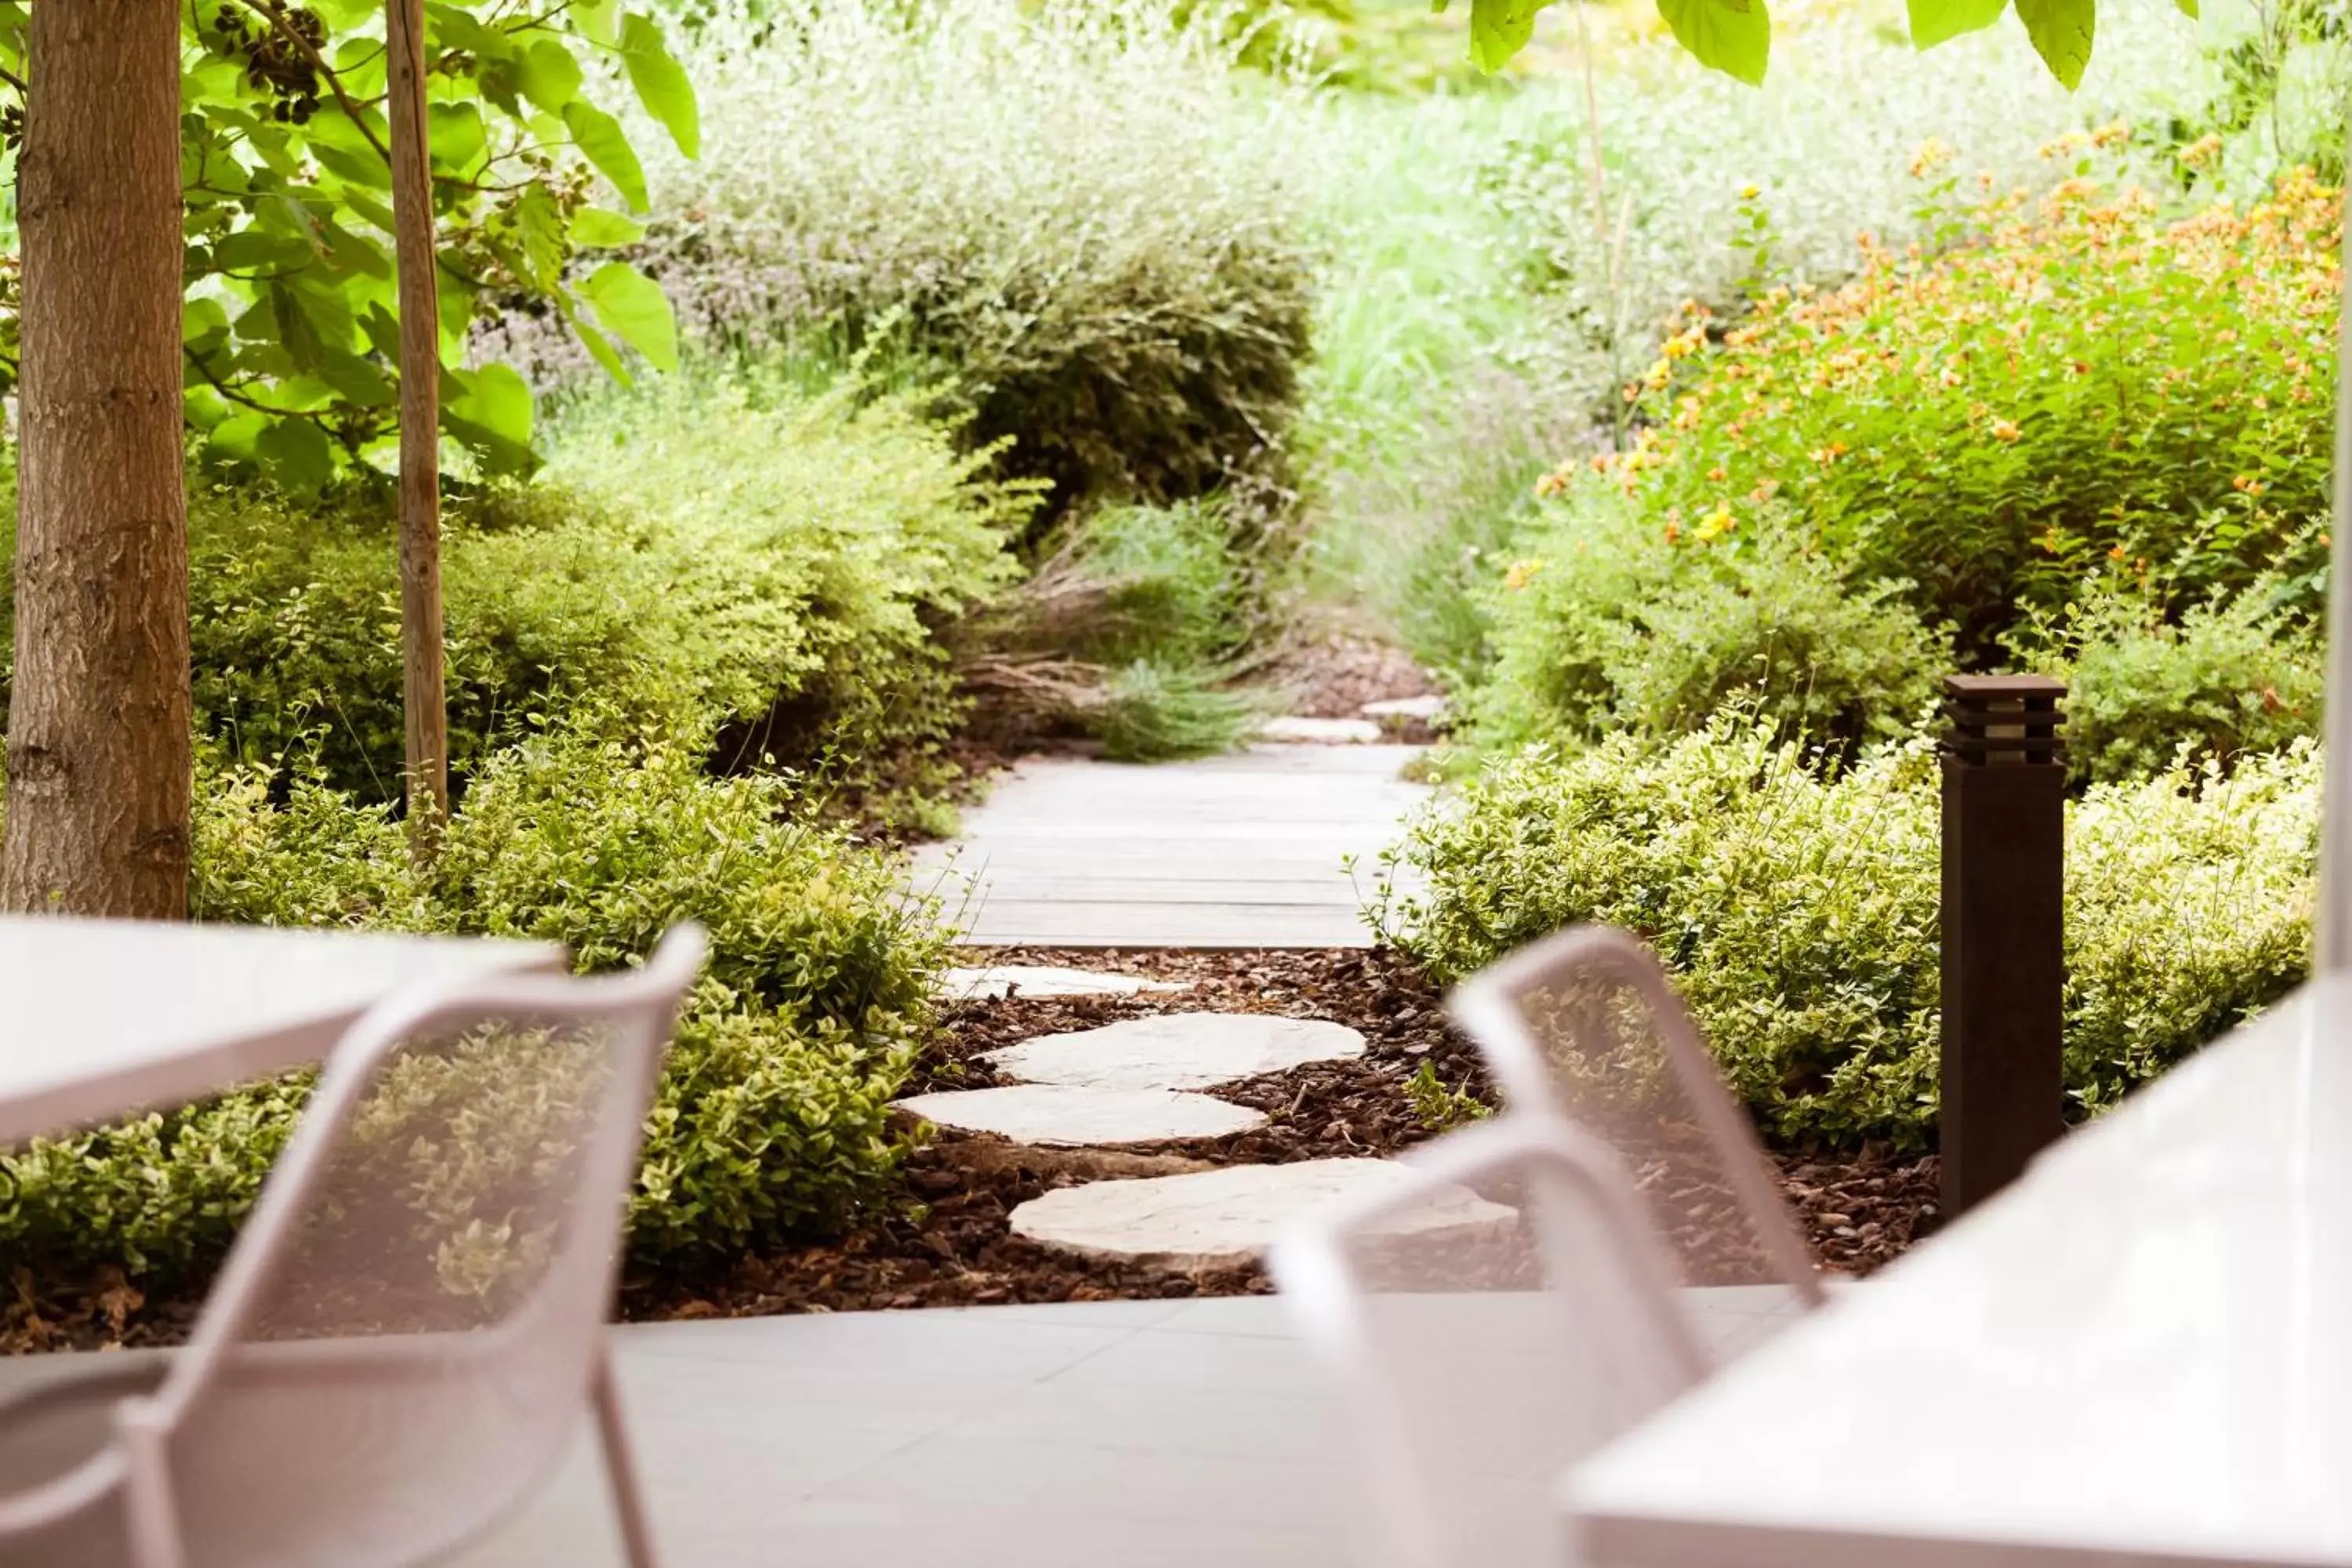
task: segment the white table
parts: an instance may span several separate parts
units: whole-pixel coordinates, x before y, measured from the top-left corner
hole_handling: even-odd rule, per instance
[[[0,918],[0,1146],[154,1105],[184,1102],[238,1082],[317,1060],[369,1005],[412,982],[457,980],[500,973],[564,967],[564,952],[557,944],[336,931],[37,918]]]
[[[2045,1153],[2013,1188],[1574,1470],[1562,1486],[1593,1568],[2118,1568],[2135,1565],[2352,1564],[2352,979],[2312,986]]]

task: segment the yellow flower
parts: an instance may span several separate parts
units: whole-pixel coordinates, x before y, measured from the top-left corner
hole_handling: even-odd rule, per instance
[[[2020,438],[2021,432],[2020,427],[2014,421],[1997,417],[1991,422],[1990,432],[1996,439],[2005,442],[2013,442]]]
[[[1909,164],[1909,172],[1913,178],[1921,177],[1948,162],[1954,156],[1954,150],[1939,137],[1930,136],[1915,150]]]
[[[1719,505],[1702,520],[1696,531],[1697,537],[1704,542],[1712,542],[1731,531],[1734,526],[1734,520],[1728,507]]]
[[[1754,201],[1760,194],[1759,186],[1751,183],[1743,185],[1740,192],[1740,199],[1744,201]]]
[[[1507,569],[1504,581],[1507,590],[1517,593],[1528,587],[1543,566],[1542,561],[1534,559],[1525,559],[1514,563]]]

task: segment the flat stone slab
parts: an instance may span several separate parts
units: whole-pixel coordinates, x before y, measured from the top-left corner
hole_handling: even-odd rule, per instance
[[[1276,1165],[1232,1166],[1193,1174],[1101,1182],[1055,1190],[1018,1206],[1009,1219],[1013,1234],[1075,1256],[1187,1270],[1239,1267],[1256,1258],[1286,1226],[1339,1197],[1383,1188],[1411,1177],[1407,1169],[1388,1162],[1364,1159],[1327,1159]],[[1470,1241],[1513,1226],[1517,1212],[1459,1187],[1398,1217],[1390,1229],[1396,1235]]]
[[[1153,981],[1143,977],[1060,967],[1028,965],[1003,965],[980,968],[950,968],[942,977],[939,994],[950,1000],[1000,1000],[1014,995],[1042,998],[1095,995],[1129,995],[1150,993],[1174,993],[1191,989],[1187,984]]]
[[[1359,710],[1367,719],[1376,721],[1384,720],[1433,721],[1444,716],[1449,710],[1449,700],[1441,694],[1381,700],[1364,703]]]
[[[1309,1063],[1356,1058],[1365,1053],[1365,1038],[1356,1030],[1328,1021],[1241,1014],[1179,1013],[1128,1020],[1090,1030],[1045,1036],[987,1054],[986,1060],[1006,1073],[1032,1083],[1121,1089],[1196,1089],[1288,1069]]]
[[[1375,744],[1384,738],[1380,724],[1366,719],[1328,719],[1285,715],[1267,721],[1259,731],[1262,739],[1276,742],[1334,744]]]
[[[1155,1089],[1112,1089],[1034,1084],[920,1095],[895,1102],[898,1108],[948,1128],[996,1134],[1018,1142],[1049,1147],[1115,1146],[1219,1137],[1257,1129],[1268,1121],[1262,1113],[1203,1095]]]

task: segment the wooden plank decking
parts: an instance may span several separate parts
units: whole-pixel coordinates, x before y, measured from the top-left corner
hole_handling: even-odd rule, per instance
[[[1369,946],[1372,939],[1360,914],[1377,871],[1377,858],[1430,792],[1399,776],[1416,749],[1400,746],[1258,745],[1239,755],[1147,767],[1066,759],[1025,763],[1000,779],[984,805],[968,813],[962,839],[917,855],[917,884],[941,891],[967,944],[1224,948]]]

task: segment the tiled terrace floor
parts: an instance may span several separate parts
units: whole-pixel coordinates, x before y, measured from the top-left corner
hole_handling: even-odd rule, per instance
[[[853,1564],[969,1568],[1320,1568],[1350,1560],[1341,1498],[1353,1458],[1324,1385],[1276,1299],[1250,1298],[794,1317],[629,1326],[615,1330],[621,1380],[665,1568],[842,1568]],[[594,1447],[584,1435],[551,1484],[498,1536],[454,1561],[458,1568],[592,1568],[622,1561]],[[1728,1352],[1771,1333],[1790,1313],[1778,1291],[1690,1291],[1691,1316],[1711,1344]],[[72,1374],[104,1357],[0,1358],[0,1398],[29,1380]],[[1533,1299],[1480,1297],[1514,1312]]]
[[[621,1377],[668,1568],[729,1568],[898,1563],[998,1568],[1316,1568],[1349,1560],[1339,1500],[1351,1458],[1323,1384],[1277,1300],[1254,1298],[784,1318],[622,1328]],[[592,1451],[583,1445],[543,1499],[496,1541],[460,1560],[465,1568],[569,1568],[619,1561]],[[1711,1342],[1728,1351],[1772,1331],[1787,1310],[1776,1291],[1693,1291],[1694,1318]]]

